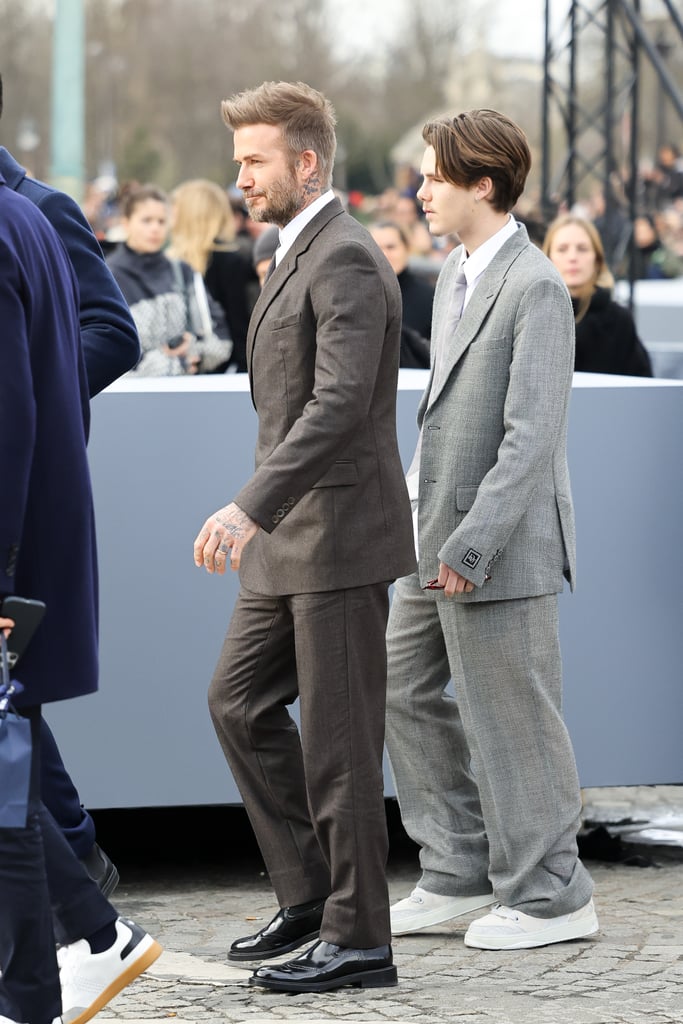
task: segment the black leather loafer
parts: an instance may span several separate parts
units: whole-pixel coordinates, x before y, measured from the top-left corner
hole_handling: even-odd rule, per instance
[[[282,908],[265,928],[253,935],[238,939],[231,945],[228,955],[229,961],[241,961],[269,959],[289,952],[318,937],[324,908],[324,899],[296,906]]]
[[[250,978],[248,983],[279,991],[306,992],[327,991],[349,985],[360,987],[388,987],[398,985],[397,971],[393,963],[391,946],[387,945],[370,949],[359,949],[347,948],[323,941],[319,942],[294,959],[281,964],[258,968]]]
[[[112,894],[119,882],[119,872],[107,854],[95,843],[89,853],[81,862],[86,871],[99,887],[103,895],[108,898]]]

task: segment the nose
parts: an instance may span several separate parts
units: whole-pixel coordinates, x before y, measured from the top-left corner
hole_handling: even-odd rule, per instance
[[[421,202],[426,201],[427,196],[425,190],[426,183],[424,180],[416,194],[416,198]]]
[[[253,179],[243,165],[242,165],[239,172],[236,183],[236,187],[243,189],[253,184]]]

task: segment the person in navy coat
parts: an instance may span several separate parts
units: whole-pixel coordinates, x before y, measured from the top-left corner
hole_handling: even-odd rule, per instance
[[[79,283],[79,322],[89,396],[94,396],[136,364],[140,357],[140,347],[136,329],[127,304],[105,261],[98,242],[79,206],[67,195],[40,181],[30,178],[24,169],[4,147],[0,146],[0,171],[10,188],[32,201],[48,219],[63,242]],[[55,740],[47,723],[43,718],[41,729],[41,763],[43,800],[57,821],[74,851],[106,895],[111,895],[118,881],[118,872],[108,856],[97,844],[94,820],[83,807],[77,790],[64,765]],[[0,75],[0,118],[3,105],[2,77]]]
[[[41,705],[91,692],[97,688],[97,572],[93,504],[86,449],[89,420],[89,394],[78,320],[79,294],[73,267],[57,234],[34,204],[11,190],[0,173],[0,482],[0,599],[10,594],[43,600],[48,611],[17,668],[24,690],[13,703],[31,721],[32,745],[31,786],[25,827],[0,827],[0,1017],[9,1022],[49,1024],[63,1013],[65,1021],[86,1020],[160,955],[161,947],[138,926],[121,918],[83,868],[41,801],[39,764]],[[53,910],[61,943],[61,987],[56,958]]]
[[[90,398],[95,395],[136,365],[140,357],[140,347],[137,332],[126,301],[107,266],[98,242],[81,209],[71,197],[38,180],[29,177],[26,171],[4,147],[0,146],[0,171],[10,188],[25,196],[38,206],[53,226],[63,242],[77,276],[79,287],[79,322]],[[2,79],[0,75],[0,118],[3,106]]]

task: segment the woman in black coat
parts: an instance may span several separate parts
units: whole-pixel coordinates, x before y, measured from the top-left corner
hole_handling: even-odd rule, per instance
[[[131,374],[139,376],[169,376],[213,372],[226,366],[232,351],[232,341],[219,330],[209,307],[209,300],[203,280],[188,263],[171,257],[164,249],[169,228],[169,205],[165,193],[153,185],[131,187],[122,204],[122,224],[127,239],[106,260],[129,306],[139,335],[142,356]]]
[[[606,264],[603,246],[598,231],[592,223],[580,217],[568,214],[557,219],[549,226],[542,249],[557,267],[570,292],[576,320],[576,343],[575,370],[589,372],[651,377],[652,371],[649,356],[638,336],[635,324],[629,311],[615,302],[611,296],[613,278]]]
[[[407,368],[428,368],[430,364],[430,343],[432,308],[434,287],[432,283],[409,267],[410,251],[410,241],[405,229],[394,221],[383,221],[372,225],[370,229],[372,236],[384,253],[397,276],[402,298],[402,324],[400,366]]]

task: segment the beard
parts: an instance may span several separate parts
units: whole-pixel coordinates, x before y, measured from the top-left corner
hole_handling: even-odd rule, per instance
[[[304,198],[294,175],[286,178],[282,178],[274,182],[266,189],[257,189],[251,190],[250,194],[244,197],[251,217],[255,222],[266,222],[282,227],[289,223],[301,210],[304,204]],[[249,200],[257,197],[262,197],[266,200],[264,204],[252,209]]]

